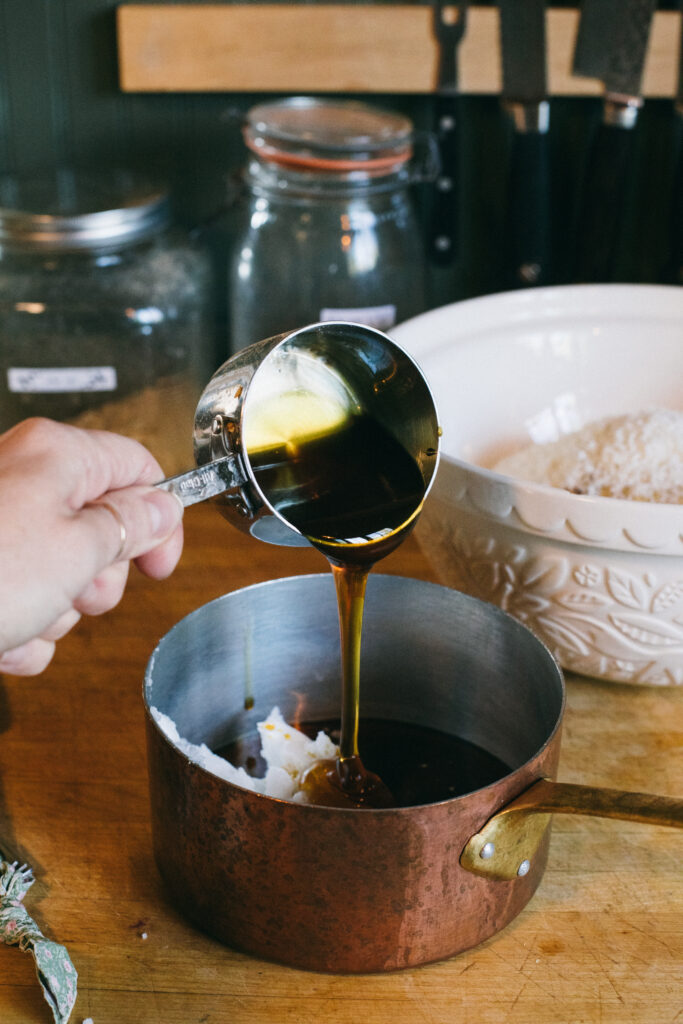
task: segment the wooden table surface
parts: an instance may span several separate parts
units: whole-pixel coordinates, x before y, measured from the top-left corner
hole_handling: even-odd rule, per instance
[[[0,837],[33,866],[38,880],[26,898],[27,908],[48,936],[67,945],[79,975],[79,998],[70,1022],[92,1018],[95,1024],[483,1024],[653,1024],[683,1020],[682,836],[675,830],[611,821],[555,817],[548,868],[536,895],[518,918],[494,939],[449,961],[389,975],[331,976],[296,971],[233,952],[190,927],[167,902],[151,853],[141,681],[148,656],[161,635],[183,615],[221,593],[270,578],[327,569],[317,552],[275,548],[241,536],[208,507],[195,507],[186,513],[186,546],[179,569],[166,583],[149,582],[134,571],[122,605],[103,618],[84,620],[59,646],[53,665],[37,679],[0,678]],[[569,678],[560,780],[679,795],[683,790],[683,692],[619,686]],[[0,945],[0,1024],[30,1024],[51,1021],[28,954]],[[412,538],[382,566],[382,572],[434,578]]]

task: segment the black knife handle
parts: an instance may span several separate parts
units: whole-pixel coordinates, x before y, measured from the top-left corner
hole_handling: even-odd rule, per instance
[[[683,285],[683,110],[674,114],[675,119],[673,137],[674,160],[671,210],[670,211],[669,240],[667,259],[664,271],[664,283]]]
[[[545,285],[551,281],[550,177],[548,133],[539,131],[514,131],[512,144],[506,226],[507,276],[510,287]]]
[[[576,232],[576,253],[574,281],[586,283],[609,282],[612,278],[617,258],[621,221],[629,172],[632,168],[635,146],[635,117],[630,127],[602,123],[589,156]]]
[[[458,256],[459,244],[459,168],[460,154],[458,122],[459,114],[457,97],[444,95],[435,97],[434,104],[435,132],[439,154],[440,170],[432,188],[430,226],[428,242],[430,260],[435,266],[447,267],[452,265]]]

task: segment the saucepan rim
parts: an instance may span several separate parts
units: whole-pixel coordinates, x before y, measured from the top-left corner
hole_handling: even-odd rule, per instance
[[[175,632],[185,627],[188,622],[203,613],[209,607],[232,600],[237,601],[244,593],[310,579],[317,580],[329,578],[330,574],[323,572],[280,577],[249,585],[224,594],[193,610],[173,625],[157,643],[147,663],[142,687],[145,712],[148,721],[165,742],[185,764],[203,775],[209,776],[214,782],[236,790],[246,796],[294,808],[293,813],[357,814],[382,816],[409,814],[415,810],[450,805],[484,792],[494,790],[517,774],[521,774],[554,743],[561,728],[566,708],[566,686],[562,669],[546,645],[526,626],[498,607],[444,585],[411,577],[388,574],[372,573],[370,579],[402,579],[430,588],[453,592],[466,603],[484,607],[492,619],[503,619],[507,627],[518,633],[523,634],[543,651],[560,687],[560,701],[557,716],[542,745],[523,762],[487,785],[440,801],[389,808],[350,808],[328,807],[303,803],[259,793],[216,775],[192,759],[174,743],[152,715],[153,674],[157,657],[163,645],[171,640]],[[523,788],[530,784],[526,781]]]

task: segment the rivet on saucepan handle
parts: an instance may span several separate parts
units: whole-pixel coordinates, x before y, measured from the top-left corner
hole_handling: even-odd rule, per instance
[[[506,808],[488,821],[482,830],[469,840],[460,858],[461,865],[473,873],[497,880],[510,880],[525,875],[550,823],[551,815],[520,811],[506,813]]]
[[[619,819],[670,827],[683,828],[683,800],[661,796],[570,784],[555,783],[542,778],[488,820],[480,832],[470,838],[460,857],[461,866],[473,873],[497,880],[510,880],[526,875],[550,822],[553,813],[566,813]]]

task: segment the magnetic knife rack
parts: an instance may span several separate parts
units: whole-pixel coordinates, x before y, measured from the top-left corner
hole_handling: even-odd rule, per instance
[[[123,92],[313,92],[431,94],[437,86],[438,45],[432,30],[432,7],[428,4],[171,4],[122,4],[117,11],[120,82]],[[462,94],[497,94],[502,90],[498,9],[492,6],[470,6],[466,33],[458,50],[458,91]],[[604,89],[599,81],[573,76],[570,70],[580,12],[575,9],[549,8],[547,16],[547,79],[549,96],[601,96]],[[675,97],[677,86],[681,13],[674,11],[655,12],[641,88],[645,98]]]

